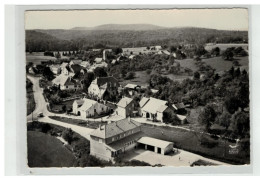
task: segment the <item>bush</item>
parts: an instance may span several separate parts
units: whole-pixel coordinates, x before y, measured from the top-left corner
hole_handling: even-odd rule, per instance
[[[73,140],[73,133],[74,133],[71,129],[67,129],[63,131],[62,136],[64,139],[65,140],[66,140],[70,145]]]

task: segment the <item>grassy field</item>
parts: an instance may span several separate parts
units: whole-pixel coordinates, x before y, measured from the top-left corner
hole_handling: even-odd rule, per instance
[[[40,132],[33,131],[29,131],[27,132],[28,152],[28,163],[29,167],[70,167],[75,166],[76,159],[75,158],[71,152],[61,143],[61,141],[54,137]]]
[[[105,125],[103,124],[107,124],[107,122],[92,121],[88,121],[77,119],[67,118],[55,116],[50,116],[50,118],[55,120],[71,124],[73,124],[81,126],[90,128],[94,129],[98,128],[100,124]]]
[[[144,86],[148,85],[148,80],[150,79],[150,75],[145,72],[147,71],[139,71],[135,72],[135,78],[130,80],[124,80],[120,81],[120,83],[123,87],[124,86],[129,83],[134,84],[135,84],[139,85]]]
[[[205,50],[210,51],[214,48],[219,47],[221,51],[223,51],[230,47],[241,47],[245,49],[246,51],[248,48],[248,44],[216,44],[214,45],[207,45],[205,46]]]
[[[147,136],[168,141],[172,141],[176,147],[195,153],[199,154],[205,157],[211,158],[217,160],[234,164],[239,164],[250,163],[250,159],[247,155],[246,157],[246,152],[241,151],[237,154],[233,154],[229,153],[229,144],[234,145],[233,143],[226,141],[218,139],[214,139],[210,137],[205,135],[203,136],[194,132],[192,132],[181,129],[166,127],[161,127],[157,126],[156,128],[150,125],[146,124],[142,126],[142,130]],[[201,142],[206,140],[207,141],[206,145]]]
[[[228,70],[233,66],[233,62],[231,61],[227,61],[225,60],[221,57],[212,57],[214,58],[205,59],[201,60],[204,62],[212,67],[212,68],[216,69],[216,72],[219,72]],[[248,72],[249,62],[249,57],[235,57],[235,59],[239,59],[238,60],[241,65],[240,68],[241,70],[246,69]]]
[[[202,59],[202,61],[206,63],[206,64],[211,66],[212,68],[216,69],[216,72],[221,72],[227,70],[228,70],[233,66],[233,62],[232,61],[228,61],[224,60],[221,56],[219,57],[215,57],[206,59]],[[198,70],[198,68],[195,64],[195,61],[192,59],[185,59],[183,60],[177,60],[175,61],[179,62],[181,67],[185,67],[193,70],[194,71]],[[237,59],[241,66],[240,67],[241,70],[246,69],[248,72],[249,64],[249,57],[235,57],[235,59]]]
[[[55,61],[57,59],[54,57],[48,56],[44,56],[44,54],[43,54],[44,52],[32,52],[34,53],[29,54],[31,53],[26,53],[26,63],[33,62],[35,64],[41,64],[41,61],[47,61],[51,60]],[[67,59],[67,57],[61,57],[61,59]]]

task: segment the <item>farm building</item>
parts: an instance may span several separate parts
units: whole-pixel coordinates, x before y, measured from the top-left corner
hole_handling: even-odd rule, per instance
[[[121,99],[117,104],[116,114],[120,116],[125,117],[125,118],[129,116],[131,117],[135,116],[138,112],[136,109],[135,111],[136,107],[134,100],[130,98],[126,97],[125,97]]]
[[[61,74],[54,79],[52,81],[53,84],[60,87],[61,90],[75,90],[82,89],[83,86],[81,82],[72,78],[72,77],[67,75]]]
[[[103,104],[99,103],[96,101],[90,99],[84,98],[82,99],[76,100],[74,101],[72,107],[73,105],[73,113],[76,115],[82,116],[84,118],[93,117],[97,117],[101,115],[106,114],[110,112],[110,108],[107,106]]]
[[[143,97],[139,103],[141,109],[139,111],[142,117],[152,120],[156,120],[162,122],[163,122],[163,118],[165,114],[165,113],[169,113],[174,114],[174,109],[170,106],[168,106],[167,101],[165,101],[150,97],[151,98],[147,98]]]

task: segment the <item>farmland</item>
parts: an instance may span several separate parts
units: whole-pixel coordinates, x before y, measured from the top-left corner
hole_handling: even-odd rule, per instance
[[[28,143],[28,163],[29,167],[69,167],[74,166],[76,160],[72,153],[61,143],[61,141],[52,136],[39,132],[33,131],[29,131],[27,132],[28,138],[27,137]]]
[[[35,52],[31,53],[26,53],[26,63],[33,62],[31,63],[37,64],[41,64],[41,61],[50,61],[50,60],[54,61],[57,59],[54,57],[48,56],[44,56],[43,52]],[[62,57],[62,59],[66,58],[68,57]]]
[[[234,44],[230,43],[232,44],[211,44],[213,45],[209,44],[206,44],[205,46],[205,50],[210,51],[214,48],[219,47],[221,51],[225,51],[227,48],[234,47],[241,47],[245,49],[246,50],[248,50],[248,44]]]
[[[246,152],[242,151],[242,150],[237,154],[231,154],[227,151],[229,151],[229,144],[233,145],[233,143],[224,140],[211,138],[210,136],[203,136],[197,133],[181,129],[177,129],[177,128],[173,130],[169,127],[162,127],[156,126],[156,127],[146,124],[142,126],[142,130],[147,136],[152,137],[163,140],[170,141],[174,142],[175,147],[179,148],[195,153],[203,155],[203,156],[218,160],[223,161],[230,163],[249,163],[249,157],[246,156]],[[202,143],[202,141],[207,141],[207,144]]]

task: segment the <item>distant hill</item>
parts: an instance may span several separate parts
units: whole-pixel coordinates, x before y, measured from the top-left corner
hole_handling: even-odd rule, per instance
[[[196,44],[203,44],[217,41],[220,43],[240,43],[248,39],[248,31],[235,31],[219,30],[203,28],[186,27],[180,28],[169,28],[148,24],[128,24],[124,25],[114,24],[106,24],[101,26],[91,27],[76,27],[71,29],[65,30],[61,29],[45,30],[27,30],[26,35],[27,43],[29,40],[32,45],[34,40],[31,35],[31,33],[41,32],[39,33],[36,38],[43,38],[43,41],[56,39],[58,44],[62,44],[64,48],[68,49],[72,46],[77,49],[83,49],[87,47],[94,47],[97,45],[100,47],[104,46],[109,47],[130,47],[143,46],[160,45],[185,44],[189,43]],[[53,48],[52,43],[51,44],[51,48]],[[66,45],[63,44],[66,42]]]
[[[150,24],[103,24],[105,25],[101,25],[94,27],[77,27],[70,29],[73,30],[98,30],[105,31],[117,30],[132,31],[141,31],[164,29],[166,29],[166,27],[163,27]]]

